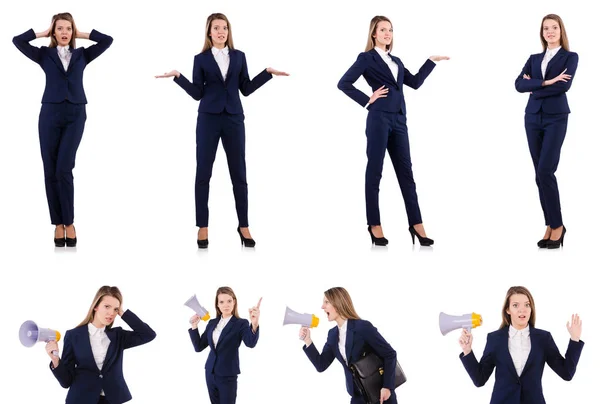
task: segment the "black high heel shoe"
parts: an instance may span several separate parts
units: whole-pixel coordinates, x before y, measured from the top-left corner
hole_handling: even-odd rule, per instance
[[[198,239],[197,242],[198,248],[201,249],[205,249],[207,248],[209,243],[208,239],[204,239],[202,240]]]
[[[374,244],[377,246],[385,246],[387,245],[389,241],[384,237],[380,237],[380,238],[374,236],[373,232],[372,234],[371,226],[368,226],[368,231],[370,235],[371,239],[373,245]]]
[[[239,226],[237,229],[237,231],[241,240],[241,244],[245,246],[246,247],[255,247],[256,243],[254,239],[250,238],[245,238],[242,234]]]
[[[546,244],[546,248],[551,249],[556,249],[562,246],[563,246],[564,238],[566,232],[566,228],[567,227],[563,226],[562,233],[559,239],[557,240],[548,239]]]
[[[72,238],[66,237],[66,227],[65,229],[65,236],[66,246],[69,247],[76,247],[77,243],[77,237]],[[74,230],[75,230],[74,226],[73,229]]]
[[[537,246],[540,248],[547,248],[547,244],[550,239],[542,239],[537,242]]]
[[[411,235],[413,246],[415,243],[415,236],[417,237],[421,246],[430,246],[434,244],[434,240],[427,237],[423,237],[415,230],[414,226],[410,226],[408,229]]]
[[[55,247],[65,247],[66,242],[65,238],[66,234],[66,231],[64,231],[63,237],[59,238],[56,238],[55,236],[54,240]],[[55,235],[56,235],[56,229],[55,231]]]

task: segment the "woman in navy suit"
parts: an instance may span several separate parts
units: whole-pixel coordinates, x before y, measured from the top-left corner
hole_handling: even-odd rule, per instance
[[[202,317],[195,315],[189,320],[192,326],[188,331],[195,351],[200,352],[210,346],[210,350],[205,367],[205,376],[211,404],[235,404],[237,395],[237,376],[240,372],[239,357],[239,348],[242,341],[248,348],[255,348],[259,338],[259,323],[261,298],[256,306],[249,309],[250,321],[239,318],[236,295],[230,287],[221,287],[216,291],[215,304],[217,318],[210,320],[201,336],[198,330],[198,324]]]
[[[396,352],[379,333],[375,327],[368,321],[360,319],[355,310],[349,293],[343,287],[334,287],[324,292],[324,296],[322,308],[326,313],[328,321],[334,321],[338,324],[330,330],[321,354],[314,345],[310,335],[310,328],[302,327],[300,331],[300,337],[305,343],[303,350],[318,372],[322,372],[327,369],[336,358],[343,366],[345,375],[347,392],[351,397],[351,404],[365,404],[359,389],[355,387],[351,370],[349,366],[361,357],[363,353],[373,352],[382,358],[384,364],[383,385],[380,394],[380,401],[392,404],[397,403],[394,387],[396,364]]]
[[[153,340],[157,334],[130,310],[122,310],[122,294],[117,287],[103,286],[98,290],[86,317],[79,326],[66,332],[64,340],[64,352],[60,358],[54,354],[58,352],[58,345],[56,341],[51,341],[46,344],[46,350],[51,359],[50,368],[62,387],[69,389],[66,400],[66,404],[120,404],[132,399],[123,375],[123,353],[125,349],[145,344]],[[119,315],[134,331],[124,330],[120,327],[113,327],[114,319]]]
[[[74,225],[74,192],[72,171],[75,165],[76,152],[82,138],[86,117],[86,98],[83,86],[83,73],[88,64],[105,51],[112,44],[113,38],[94,30],[89,33],[78,31],[70,13],[61,13],[53,16],[50,28],[42,32],[36,33],[31,29],[13,38],[13,43],[27,57],[40,65],[46,76],[46,85],[42,100],[42,106],[39,118],[39,135],[44,171],[46,193],[52,222],[55,226],[54,244],[58,247],[76,247],[77,240]],[[38,48],[29,44],[33,39],[50,36],[50,46]],[[89,39],[98,43],[87,48],[75,48],[75,38]]]
[[[371,21],[368,40],[365,52],[359,54],[357,60],[339,81],[338,88],[361,106],[368,109],[366,128],[368,161],[365,178],[365,189],[368,230],[373,244],[384,246],[388,244],[388,240],[384,237],[379,212],[379,188],[386,148],[392,161],[405,203],[409,225],[409,231],[413,241],[417,237],[421,245],[429,246],[433,244],[433,240],[427,237],[423,226],[413,177],[406,120],[406,110],[403,92],[403,84],[417,90],[434,68],[437,61],[449,59],[445,56],[431,56],[424,64],[416,75],[411,74],[404,66],[400,59],[390,54],[393,46],[393,28],[390,20],[383,16],[375,16]],[[373,90],[373,95],[369,97],[353,85],[362,75]]]
[[[565,357],[561,355],[550,333],[535,327],[536,312],[533,297],[525,287],[517,286],[508,289],[502,311],[502,322],[499,330],[488,334],[487,341],[482,358],[478,363],[471,349],[473,339],[471,333],[463,329],[459,342],[463,352],[459,357],[476,387],[481,387],[486,383],[495,368],[495,382],[490,404],[545,404],[541,382],[545,362],[562,378],[567,381],[573,379],[584,343],[580,340],[582,324],[578,315],[572,315],[571,323],[567,322],[567,329],[571,336]]]
[[[566,30],[562,20],[558,15],[550,14],[542,19],[540,34],[543,49],[543,53],[531,55],[516,80],[515,84],[517,91],[530,93],[525,112],[525,126],[530,153],[533,161],[540,201],[544,215],[546,230],[544,236],[538,243],[538,247],[554,249],[562,246],[566,229],[563,224],[558,187],[555,175],[559,162],[561,148],[566,135],[569,110],[566,93],[570,89],[578,64],[578,54],[570,51]]]
[[[199,105],[196,132],[196,157],[197,163],[195,189],[196,213],[196,224],[199,228],[197,244],[199,248],[208,248],[208,226],[209,212],[208,207],[209,185],[218,144],[221,138],[226,155],[232,183],[239,225],[237,229],[242,244],[247,247],[254,247],[255,243],[248,228],[248,204],[245,155],[245,138],[244,115],[239,93],[248,96],[272,78],[272,75],[287,76],[288,74],[268,67],[251,80],[248,73],[245,54],[234,48],[230,22],[226,16],[220,13],[210,14],[207,20],[205,34],[205,42],[201,53],[195,56],[192,82],[176,70],[155,77],[160,78],[174,77],[174,81],[194,99],[201,101]]]

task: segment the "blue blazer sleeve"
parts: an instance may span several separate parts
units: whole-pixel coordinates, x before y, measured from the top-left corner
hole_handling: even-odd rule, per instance
[[[369,103],[370,97],[365,94],[354,86],[354,84],[365,72],[367,66],[366,53],[361,53],[355,62],[342,77],[338,83],[337,87],[349,97],[363,107]]]
[[[541,89],[542,85],[543,79],[537,79],[533,78],[529,79],[524,79],[523,75],[527,74],[528,76],[532,77],[532,60],[534,55],[531,55],[524,66],[520,74],[515,81],[515,87],[518,92],[523,93],[530,92]]]
[[[383,387],[392,390],[395,388],[395,373],[397,357],[396,352],[371,323],[365,320],[363,325],[367,328],[363,334],[365,341],[384,362]]]
[[[201,352],[206,348],[208,347],[208,338],[206,330],[206,328],[201,337],[197,328],[196,330],[190,328],[188,331],[191,339],[192,344],[194,348],[195,352]]]
[[[313,342],[310,346],[304,346],[303,350],[318,372],[322,372],[326,370],[331,364],[335,358],[335,355],[330,345],[329,340],[325,344],[322,351],[320,355]]]
[[[407,86],[416,90],[420,87],[431,72],[432,72],[436,65],[435,63],[428,58],[425,63],[421,67],[416,75],[413,75],[408,69],[404,68],[403,71],[404,73],[403,84],[407,85]]]
[[[193,74],[193,80],[192,84],[182,73],[179,78],[175,77],[174,79],[175,83],[179,85],[183,89],[195,100],[200,101],[204,94],[204,77],[203,72],[200,61],[200,55],[196,55],[194,59]]]
[[[533,99],[539,99],[559,95],[565,93],[569,90],[571,86],[577,69],[578,63],[578,54],[574,52],[570,52],[567,57],[566,66],[566,74],[571,74],[571,79],[565,82],[561,81],[555,83],[551,85],[542,87],[541,89],[533,90]]]
[[[546,343],[546,350],[545,355],[546,363],[553,369],[556,374],[566,381],[570,381],[573,377],[576,371],[576,368],[584,345],[583,341],[576,342],[572,340],[569,340],[569,344],[564,358],[562,357],[551,335],[548,333],[548,340]]]
[[[40,48],[33,46],[29,42],[36,39],[36,35],[32,28],[22,34],[18,35],[13,38],[13,44],[26,56],[33,61],[39,64],[40,62]]]
[[[156,333],[151,329],[149,325],[140,320],[134,313],[129,310],[126,310],[121,317],[125,323],[127,323],[132,329],[132,331],[126,330],[122,330],[121,332],[123,340],[123,348],[126,349],[145,344],[151,341],[156,337]]]
[[[240,52],[242,57],[242,67],[240,72],[239,81],[239,89],[243,96],[248,96],[251,94],[267,82],[272,78],[272,74],[268,73],[265,69],[254,78],[255,79],[250,80],[248,72],[247,64],[245,54],[242,52]]]
[[[490,336],[488,335],[485,349],[480,361],[478,362],[473,352],[467,355],[461,354],[459,356],[465,368],[476,387],[483,387],[491,375],[495,367],[493,349],[494,351],[493,344],[490,340]]]
[[[84,56],[87,63],[89,63],[106,51],[111,45],[113,41],[112,37],[101,33],[94,29],[90,32],[89,39],[97,43],[84,49]]]
[[[241,338],[246,346],[250,348],[254,348],[258,341],[259,337],[259,333],[260,327],[257,328],[256,332],[253,332],[250,324],[247,320],[243,320],[244,324],[240,328],[239,332]]]
[[[54,369],[50,361],[50,369],[62,387],[68,389],[71,385],[74,379],[75,361],[70,331],[66,331],[64,340],[63,351],[58,366]]]

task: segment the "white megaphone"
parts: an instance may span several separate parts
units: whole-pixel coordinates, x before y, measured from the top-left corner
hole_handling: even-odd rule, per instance
[[[290,309],[287,305],[284,317],[283,325],[295,324],[311,328],[317,327],[319,323],[319,318],[312,314],[306,313],[302,314],[294,311]]]
[[[445,335],[454,330],[463,328],[469,331],[473,328],[475,328],[482,325],[482,316],[478,314],[474,313],[466,314],[458,316],[450,315],[440,312],[439,317],[439,325],[442,335]]]
[[[196,314],[200,316],[203,321],[207,321],[210,319],[210,315],[207,309],[206,309],[199,303],[195,294],[185,302],[184,305],[192,309]]]
[[[22,345],[26,347],[31,347],[38,342],[60,341],[61,335],[58,331],[46,328],[39,328],[35,322],[28,320],[23,323],[20,328],[19,333],[19,338]],[[58,351],[52,351],[53,356],[58,356]]]

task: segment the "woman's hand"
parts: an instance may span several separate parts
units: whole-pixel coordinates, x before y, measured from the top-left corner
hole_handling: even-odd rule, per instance
[[[459,339],[459,343],[462,349],[465,356],[472,352],[472,341],[473,340],[471,332],[467,331],[466,329],[462,329],[462,333],[460,338]]]
[[[546,80],[541,84],[544,86],[551,85],[559,81],[566,82],[571,79],[572,76],[568,74],[565,74],[567,70],[566,68],[563,72],[554,78],[550,80]]]
[[[388,94],[389,89],[385,88],[385,86],[382,86],[374,92],[372,96],[370,97],[369,104],[373,104],[377,99],[387,97],[387,92]]]
[[[273,75],[280,76],[289,76],[289,74],[288,73],[279,71],[270,67],[269,66],[266,70],[268,74],[269,73]]]
[[[75,38],[84,39],[89,39],[90,34],[86,32],[83,32],[78,30],[74,33],[75,37]]]
[[[181,73],[176,70],[172,70],[171,72],[166,72],[162,75],[156,75],[155,78],[165,78],[174,77],[179,78]]]
[[[118,310],[118,314],[121,318],[123,315],[124,311],[122,307],[123,306],[119,306]]]
[[[195,314],[195,315],[191,317],[189,321],[192,327],[190,327],[194,330],[198,328],[198,325],[201,320],[201,318],[199,315]]]
[[[53,20],[50,25],[50,26],[47,30],[37,33],[36,34],[36,38],[49,37],[51,36],[52,27],[54,24],[54,20]]]
[[[571,323],[567,322],[567,328],[572,340],[576,342],[579,342],[582,330],[582,322],[580,319],[578,314],[574,314],[575,315],[572,315]]]
[[[310,329],[304,326],[300,328],[299,337],[304,342],[307,347],[311,345],[312,343]]]
[[[435,55],[434,56],[430,56],[429,59],[430,60],[434,62],[437,62],[443,60],[447,60],[451,59],[447,56],[443,56]]]
[[[523,75],[523,79],[530,80],[531,78],[529,75],[525,74]]]
[[[59,350],[57,341],[50,341],[48,342],[47,342],[45,347],[46,351],[52,362],[52,364],[54,368],[58,367],[60,360],[58,354],[59,356]]]
[[[386,388],[382,388],[380,394],[380,404],[389,399],[391,395],[391,391],[390,390]]]
[[[260,315],[260,307],[262,300],[262,296],[258,301],[257,305],[249,309],[249,313],[253,330],[255,333],[258,328],[258,323]]]

